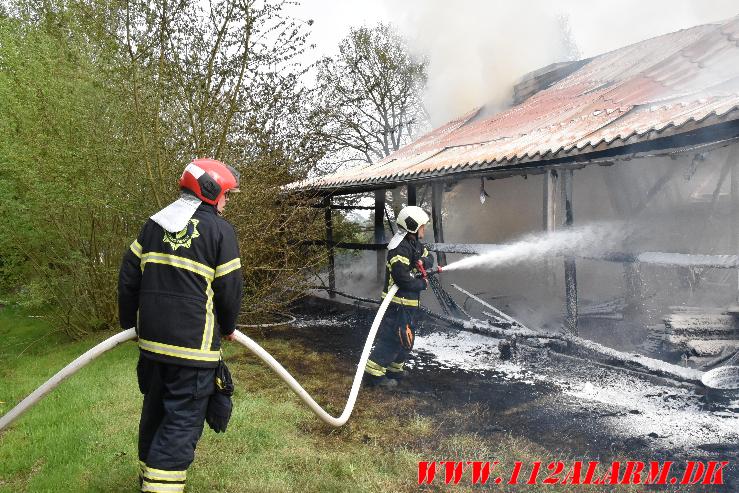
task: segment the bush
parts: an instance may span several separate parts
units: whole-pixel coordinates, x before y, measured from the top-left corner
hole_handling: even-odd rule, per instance
[[[185,164],[194,157],[212,157],[232,164],[244,175],[244,193],[228,210],[241,240],[249,312],[273,310],[306,285],[305,270],[322,261],[321,248],[305,249],[299,240],[314,236],[322,223],[316,210],[299,201],[284,202],[279,186],[306,176],[323,151],[319,120],[322,113],[311,109],[311,94],[298,82],[304,69],[294,62],[305,45],[305,33],[282,13],[283,2],[254,4],[180,2],[174,6],[161,2],[48,1],[27,3],[19,0],[8,17],[0,18],[0,290],[33,293],[29,301],[37,303],[44,297],[58,323],[73,337],[117,325],[116,282],[121,257],[147,217],[176,196],[175,183]]]

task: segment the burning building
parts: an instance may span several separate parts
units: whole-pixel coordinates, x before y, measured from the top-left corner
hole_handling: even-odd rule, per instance
[[[333,260],[334,247],[377,250],[377,275],[383,270],[386,229],[391,227],[385,201],[387,190],[403,187],[409,204],[431,205],[433,228],[433,250],[442,266],[456,255],[486,252],[525,234],[566,230],[597,222],[603,231],[620,227],[618,238],[585,253],[576,249],[556,258],[539,256],[516,266],[503,266],[486,276],[466,276],[463,281],[526,324],[564,326],[569,331],[629,350],[637,346],[654,351],[674,351],[699,359],[698,365],[739,347],[736,319],[739,218],[739,17],[721,23],[703,25],[649,39],[590,59],[550,65],[528,75],[514,87],[513,106],[497,114],[480,107],[424,135],[380,162],[292,184],[292,192],[318,194],[326,211],[327,244],[331,253],[330,288],[336,288]],[[331,212],[343,196],[374,193],[374,244],[335,244],[331,231]],[[596,234],[589,243],[606,241]]]

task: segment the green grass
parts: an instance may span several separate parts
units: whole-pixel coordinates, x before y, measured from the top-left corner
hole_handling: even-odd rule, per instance
[[[337,429],[321,423],[273,373],[245,351],[230,345],[225,354],[237,385],[234,414],[227,433],[218,435],[207,428],[198,446],[195,461],[188,473],[188,492],[392,492],[415,491],[418,460],[499,460],[503,463],[553,459],[553,452],[523,438],[502,434],[493,438],[448,429],[461,420],[489,420],[485,410],[475,406],[454,406],[433,415],[421,415],[419,397],[362,390],[350,423]],[[110,352],[77,373],[0,435],[0,493],[35,492],[137,491],[136,435],[141,402],[135,378],[137,347],[129,343]],[[98,334],[82,341],[71,341],[52,329],[44,319],[28,317],[29,313],[15,307],[0,308],[0,415],[6,411],[71,360],[112,333]],[[252,335],[290,371],[313,396],[336,415],[342,410],[350,385],[354,369],[331,355],[315,353],[299,344]],[[443,475],[429,491],[480,491],[470,486],[467,476],[458,486],[443,486]],[[570,486],[540,487],[543,492],[571,492]],[[529,486],[518,486],[504,491],[531,491]],[[578,487],[578,492],[603,491],[596,488]]]
[[[229,357],[238,387],[233,418],[227,433],[218,435],[207,428],[196,452],[197,457],[188,475],[188,491],[398,491],[415,478],[417,455],[403,448],[385,450],[377,445],[342,439],[342,433],[318,423],[312,415],[285,387],[254,359]],[[135,380],[136,345],[129,343],[108,353],[65,382],[0,435],[0,492],[91,491],[136,491],[136,438],[141,399]],[[53,331],[43,319],[33,318],[18,308],[6,307],[0,311],[0,414],[4,414],[17,402],[79,354],[112,333],[100,334],[75,343]],[[284,344],[277,343],[267,348],[278,353],[291,350]],[[320,388],[320,382],[310,381],[305,385],[313,390]],[[314,353],[305,360],[317,362],[321,359]],[[231,347],[229,353],[244,353]],[[336,395],[337,402],[346,397]]]

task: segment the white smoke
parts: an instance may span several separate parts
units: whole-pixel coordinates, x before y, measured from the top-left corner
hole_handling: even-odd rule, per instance
[[[617,4],[579,0],[552,2],[541,0],[496,1],[486,0],[462,0],[455,2],[440,0],[408,0],[404,2],[385,1],[391,20],[408,39],[412,50],[429,58],[429,79],[425,102],[434,126],[443,123],[483,104],[489,104],[491,110],[501,109],[509,103],[513,84],[526,73],[556,62],[592,56],[661,34],[731,17],[739,12],[739,5],[733,0],[707,0],[699,2],[688,0],[624,0]]]

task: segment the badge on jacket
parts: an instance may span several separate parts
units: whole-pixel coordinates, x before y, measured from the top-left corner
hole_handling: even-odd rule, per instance
[[[182,230],[176,233],[165,232],[163,240],[165,243],[169,243],[173,250],[177,250],[179,247],[190,248],[192,243],[192,240],[200,236],[197,227],[199,220],[191,218],[186,227]]]

